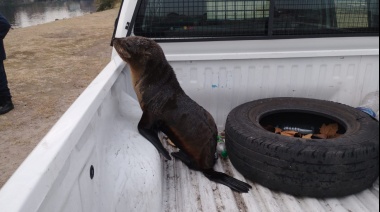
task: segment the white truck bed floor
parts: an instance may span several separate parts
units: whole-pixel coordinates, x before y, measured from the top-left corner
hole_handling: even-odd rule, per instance
[[[208,179],[199,171],[190,170],[185,164],[180,161],[173,158],[169,161],[160,156],[163,163],[162,180],[163,178],[162,189],[163,196],[162,210],[157,211],[174,212],[267,212],[319,212],[323,211],[368,212],[379,211],[379,179],[374,183],[373,187],[354,195],[338,198],[319,199],[306,197],[296,197],[280,192],[275,192],[256,183],[247,180],[236,170],[228,159],[219,158],[214,168],[218,171],[226,173],[238,179],[249,183],[253,188],[246,194],[242,194],[234,192],[229,188],[223,185],[214,183]],[[122,112],[126,114],[129,113],[138,114],[139,109],[136,102],[128,97],[128,103],[121,105],[130,105],[129,109],[137,112]],[[164,140],[163,144],[169,151],[169,153],[179,150],[169,145]],[[138,119],[129,124],[135,124],[137,127]],[[134,129],[138,135],[136,127],[129,127]],[[126,110],[122,106],[119,110]],[[145,140],[147,145],[152,145]],[[131,109],[134,104],[135,110]]]
[[[322,211],[369,212],[379,211],[379,179],[374,183],[373,187],[357,194],[341,198],[337,198],[321,199],[296,197],[280,192],[275,192],[260,185],[245,179],[233,166],[229,160],[220,158],[215,165],[215,170],[226,173],[238,179],[249,183],[253,188],[246,194],[235,193],[229,188],[223,185],[214,183],[208,179],[199,171],[190,170],[185,164],[180,161],[173,158],[169,161],[159,156],[148,160],[161,160],[162,172],[162,208],[156,211],[175,212],[262,212],[268,211],[273,212],[318,212]],[[147,160],[152,157],[152,153],[146,153],[147,149],[154,151],[154,155],[158,154],[156,149],[146,140],[140,136],[137,130],[137,124],[141,116],[141,111],[136,100],[124,94],[117,98],[121,101],[119,109],[123,118],[117,122],[120,127],[112,127],[116,132],[111,134],[117,135],[121,135],[125,138],[118,138],[121,146],[125,145],[129,142],[136,143],[140,146],[145,145],[137,155],[142,160]],[[170,153],[179,149],[170,146],[164,141],[163,144]],[[131,134],[118,132],[118,128],[130,131]],[[122,119],[129,119],[128,124]],[[117,149],[114,144],[107,144]],[[136,149],[137,147],[130,146],[131,149]],[[127,139],[134,136],[134,140]],[[141,138],[137,142],[137,137]]]
[[[258,184],[246,180],[233,166],[228,159],[219,159],[215,167],[215,169],[229,174],[240,180],[248,182],[253,187],[248,194],[241,194],[233,192],[226,186],[209,181],[201,172],[190,170],[180,160],[165,161],[164,176],[165,181],[163,191],[165,195],[163,201],[164,211],[171,212],[186,212],[190,211],[205,212],[223,211],[232,212],[247,212],[280,211],[287,211],[291,212],[304,211],[310,212],[315,211],[355,211],[359,212],[370,211],[379,211],[379,179],[374,183],[373,187],[357,194],[341,198],[318,199],[312,198],[295,197],[281,192],[274,192]],[[168,146],[167,149],[176,151],[173,147]]]

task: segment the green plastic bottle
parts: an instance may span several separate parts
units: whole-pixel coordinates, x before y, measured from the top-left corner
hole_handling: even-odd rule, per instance
[[[220,156],[225,159],[225,158],[229,157],[228,156],[226,148],[225,143],[221,136],[218,136],[217,145],[217,151]]]

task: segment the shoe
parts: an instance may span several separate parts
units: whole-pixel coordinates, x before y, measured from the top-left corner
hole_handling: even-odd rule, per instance
[[[0,115],[5,114],[14,109],[14,106],[11,100],[5,100],[7,101],[0,102]]]

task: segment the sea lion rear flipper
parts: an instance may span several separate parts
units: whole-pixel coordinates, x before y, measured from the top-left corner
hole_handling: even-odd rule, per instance
[[[211,169],[212,170],[203,171],[204,175],[210,180],[215,182],[220,183],[229,187],[233,190],[237,192],[246,193],[248,192],[250,188],[253,188],[250,185],[225,174],[220,172],[217,172]]]
[[[154,122],[155,121],[151,120],[149,113],[145,112],[144,112],[142,117],[138,125],[138,129],[140,134],[153,144],[156,148],[167,160],[171,160],[171,158],[168,152],[163,146],[159,138],[158,137],[158,131],[156,130],[154,130]]]

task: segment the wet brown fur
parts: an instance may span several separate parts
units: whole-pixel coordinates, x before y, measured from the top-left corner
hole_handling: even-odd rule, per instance
[[[133,84],[141,107],[144,113],[142,121],[147,125],[156,125],[158,129],[166,134],[173,142],[178,147],[191,157],[195,169],[203,170],[212,169],[215,162],[215,157],[217,137],[217,128],[213,118],[208,112],[189,97],[185,93],[180,86],[173,70],[167,61],[161,48],[155,41],[140,37],[130,37],[115,40],[114,45],[117,51],[124,61],[130,65]]]
[[[248,184],[233,178],[223,173],[214,171],[213,167],[216,161],[215,157],[217,140],[217,128],[213,118],[207,111],[185,94],[180,85],[172,68],[167,61],[161,48],[155,41],[141,37],[129,37],[114,40],[114,46],[117,51],[123,60],[127,62],[130,66],[134,88],[143,111],[142,117],[138,125],[138,129],[141,135],[148,139],[166,159],[170,160],[171,158],[169,154],[160,141],[157,135],[158,131],[164,132],[170,139],[181,151],[171,154],[182,161],[190,168],[202,171],[206,177],[213,181],[223,184],[238,192],[248,192],[251,186]]]

